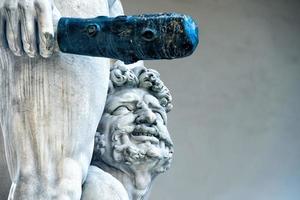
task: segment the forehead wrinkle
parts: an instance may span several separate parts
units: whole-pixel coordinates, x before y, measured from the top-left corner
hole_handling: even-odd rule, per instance
[[[121,102],[131,102],[136,101],[141,99],[141,96],[137,94],[134,92],[128,92],[124,93],[125,94],[119,96],[119,97],[121,100]]]
[[[125,102],[137,101],[135,100],[141,99],[140,95],[136,94],[136,92],[128,90],[127,90],[122,93],[118,93],[112,94],[110,98],[108,98],[114,101]]]
[[[150,105],[155,108],[161,109],[162,107],[159,102],[157,98],[150,94],[145,94],[143,98],[143,101],[148,105]]]
[[[112,107],[114,107],[121,104],[135,104],[140,101],[142,100],[142,99],[141,95],[133,91],[127,91],[127,90],[123,92],[125,93],[116,93],[111,95],[108,99],[106,106],[109,110]]]

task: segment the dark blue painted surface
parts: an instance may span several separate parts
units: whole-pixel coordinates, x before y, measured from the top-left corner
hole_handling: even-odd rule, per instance
[[[191,17],[182,14],[172,13],[162,13],[160,14],[153,14],[130,16],[121,16],[113,18],[102,16],[91,19],[67,18],[61,18],[58,24],[58,43],[61,51],[67,53],[101,57],[113,58],[124,61],[127,65],[140,60],[171,59],[185,57],[191,55],[198,45],[198,30],[197,26]]]

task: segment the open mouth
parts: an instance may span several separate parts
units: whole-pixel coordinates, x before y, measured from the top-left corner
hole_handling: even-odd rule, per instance
[[[133,131],[131,134],[134,140],[142,142],[149,141],[153,143],[158,144],[160,139],[159,134],[155,133],[154,134],[149,132],[143,132],[137,131]]]

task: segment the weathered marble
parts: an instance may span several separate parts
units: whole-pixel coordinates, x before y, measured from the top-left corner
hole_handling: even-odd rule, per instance
[[[88,176],[83,188],[82,200],[115,200],[119,199],[126,200],[138,200],[147,199],[154,179],[157,175],[167,170],[170,166],[173,154],[173,144],[167,129],[167,113],[172,108],[170,92],[159,78],[159,74],[154,70],[145,68],[142,62],[138,63],[134,68],[130,69],[119,61],[110,71],[110,84],[109,91],[104,112],[98,127],[95,141],[95,145],[92,165],[89,169]]]
[[[122,8],[119,1],[108,0],[0,0],[0,100],[0,121],[4,139],[7,161],[12,183],[9,200],[38,200],[42,199],[77,200],[81,198],[81,186],[86,178],[93,151],[95,132],[105,104],[109,80],[110,59],[105,58],[94,58],[82,56],[65,54],[57,52],[52,55],[55,48],[54,27],[55,21],[59,15],[70,17],[80,17],[109,16],[122,14]],[[41,58],[52,56],[47,59]]]

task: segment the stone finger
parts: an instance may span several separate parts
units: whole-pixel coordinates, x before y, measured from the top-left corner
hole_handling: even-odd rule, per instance
[[[37,40],[35,32],[35,26],[34,11],[33,6],[31,7],[26,7],[28,8],[22,7],[20,7],[19,10],[20,15],[21,31],[22,40],[23,48],[26,54],[30,57],[35,57],[37,53]]]
[[[7,44],[6,40],[5,35],[4,33],[6,28],[5,27],[5,19],[4,15],[2,11],[2,9],[0,9],[0,47],[4,47],[8,45]]]
[[[52,6],[48,3],[44,3],[40,4],[36,4],[35,7],[37,12],[38,32],[38,40],[39,52],[42,57],[46,58],[50,57],[53,53],[54,45],[55,47],[54,31],[53,27],[52,10]]]
[[[18,10],[15,8],[5,8],[4,11],[4,13],[6,21],[6,37],[8,45],[8,46],[13,53],[17,56],[21,56],[22,54],[21,40],[20,31],[20,26],[18,18]]]

